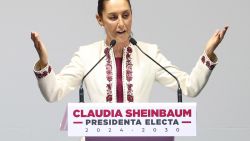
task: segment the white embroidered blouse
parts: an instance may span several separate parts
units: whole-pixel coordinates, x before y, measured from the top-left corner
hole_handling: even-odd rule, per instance
[[[107,56],[86,78],[84,82],[88,92],[91,102],[116,102],[116,69],[115,58],[112,49],[108,54],[107,51],[108,48],[103,40],[86,46],[81,46],[79,50],[74,55],[70,63],[63,68],[57,76],[50,65],[38,71],[36,65],[34,71],[36,75],[41,92],[47,101],[52,102],[60,100],[71,91],[79,87],[83,77],[106,52]],[[160,82],[164,86],[176,89],[177,85],[176,81],[167,73],[155,64],[143,54],[134,46],[131,44],[123,49],[122,69],[123,91],[123,96],[124,102],[148,102],[153,83],[156,81]],[[198,95],[207,82],[212,71],[216,64],[211,61],[210,60],[205,53],[199,58],[190,75],[180,70],[169,61],[159,50],[159,48],[155,45],[142,42],[137,42],[141,49],[172,73],[178,78],[184,95],[193,97]]]

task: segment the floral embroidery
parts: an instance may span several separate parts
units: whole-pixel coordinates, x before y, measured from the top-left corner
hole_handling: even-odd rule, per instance
[[[210,67],[210,62],[208,61],[206,61],[206,66],[209,67]]]
[[[214,69],[215,65],[210,65],[209,69],[212,70]]]
[[[133,73],[132,68],[133,65],[131,60],[133,59],[131,57],[132,49],[133,48],[129,47],[127,48],[126,61],[126,72],[127,88],[128,88],[127,93],[127,99],[129,102],[133,102],[134,101],[133,94],[133,89],[132,91],[133,84],[131,84],[131,82],[133,78],[132,73]]]
[[[112,100],[112,95],[108,95],[106,98],[107,103],[108,102],[111,102]]]
[[[201,60],[204,65],[205,62],[205,55],[204,57],[203,55]]]
[[[131,84],[131,82],[133,78],[132,73],[133,73],[132,68],[133,64],[132,63],[131,53],[132,55],[132,48],[130,47],[128,47],[126,53],[125,58],[126,56],[126,79],[127,83],[126,84],[128,89],[127,90],[127,99],[129,102],[133,102],[134,100],[133,91],[132,86],[133,88],[133,84]],[[112,83],[113,77],[112,68],[112,64],[111,57],[109,52],[109,48],[107,47],[104,51],[104,52],[107,56],[106,57],[106,78],[108,82],[106,85],[107,91],[106,102],[111,102],[112,100]]]
[[[37,78],[40,79],[45,77],[50,73],[52,69],[51,66],[48,66],[48,70],[46,67],[44,71],[38,72],[34,72]]]
[[[216,63],[211,62],[209,58],[205,55],[204,54],[201,58],[202,63],[206,65],[209,69],[209,70],[213,70],[216,64]]]
[[[106,78],[108,82],[107,86],[106,84],[107,91],[106,102],[111,102],[112,100],[112,81],[113,77],[112,74],[113,76],[112,71],[112,64],[111,57],[109,53],[109,48],[107,47],[104,51],[104,52],[106,55]]]
[[[132,95],[128,95],[127,98],[127,99],[129,102],[133,102],[134,100],[133,96]]]

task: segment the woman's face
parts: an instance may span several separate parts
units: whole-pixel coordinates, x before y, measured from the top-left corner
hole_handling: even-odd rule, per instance
[[[119,43],[125,43],[129,41],[129,37],[131,32],[132,20],[132,14],[131,9],[127,0],[109,0],[104,2],[104,9],[102,13],[102,16],[97,15],[97,19],[100,25],[103,26],[104,26],[107,36],[107,41],[112,41],[110,40],[114,39]]]

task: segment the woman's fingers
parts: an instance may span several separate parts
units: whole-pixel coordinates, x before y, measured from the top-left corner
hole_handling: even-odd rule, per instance
[[[39,54],[41,46],[40,39],[39,38],[39,34],[36,32],[31,32],[31,38],[38,53]]]
[[[41,67],[45,67],[48,63],[48,56],[45,46],[41,40],[39,34],[36,32],[31,32],[31,38],[33,42],[38,54],[40,59],[39,62],[39,63]]]
[[[227,31],[228,27],[229,26],[225,26],[223,30],[221,30],[220,34],[220,38],[223,39]]]
[[[206,52],[210,53],[211,54],[213,53],[215,49],[216,49],[223,39],[225,35],[228,28],[228,26],[225,26],[224,29],[218,30],[215,31],[215,32],[208,42],[206,48]]]
[[[217,29],[214,34],[213,36],[217,36],[219,34],[220,30],[218,29]]]

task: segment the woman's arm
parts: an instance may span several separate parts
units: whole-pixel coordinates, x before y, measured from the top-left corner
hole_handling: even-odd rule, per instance
[[[53,69],[48,62],[48,54],[44,45],[40,38],[38,33],[32,31],[31,36],[32,41],[33,39],[34,45],[35,47],[39,56],[39,61],[35,64],[34,71],[37,78],[38,85],[43,96],[48,102],[53,102],[61,100],[63,97],[75,88],[81,83],[81,79],[83,76],[83,70],[82,61],[80,53],[81,51],[76,52],[72,59],[70,63],[64,67],[60,73],[56,75]]]
[[[190,74],[186,74],[188,73],[182,71],[178,68],[175,66],[162,55],[158,49],[157,48],[156,58],[159,63],[163,65],[166,69],[172,73],[179,79],[182,90],[184,95],[190,96],[192,97],[197,96],[204,87],[206,84],[217,62],[217,58],[214,52],[223,39],[228,28],[227,26],[222,30],[217,30],[214,34],[209,40],[206,46],[205,50],[203,54],[199,59],[195,66]],[[170,87],[175,89],[177,88],[177,84],[175,80],[168,74],[160,68],[159,67],[156,71],[156,80],[158,81],[165,86]]]

